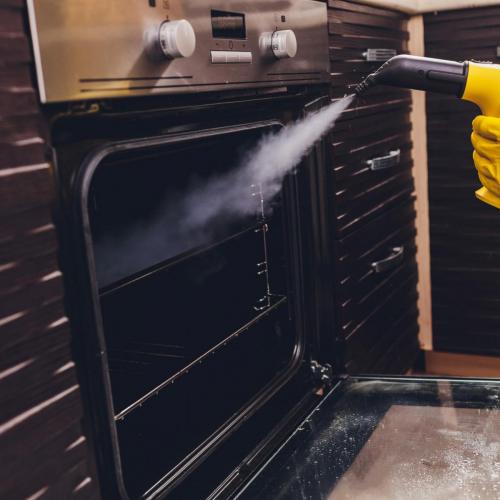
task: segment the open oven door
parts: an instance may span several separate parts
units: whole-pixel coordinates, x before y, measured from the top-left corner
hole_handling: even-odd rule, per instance
[[[471,379],[392,377],[354,377],[338,381],[332,390],[298,427],[288,440],[236,496],[240,500],[266,500],[297,498],[338,500],[343,499],[441,499],[500,498],[500,381]]]

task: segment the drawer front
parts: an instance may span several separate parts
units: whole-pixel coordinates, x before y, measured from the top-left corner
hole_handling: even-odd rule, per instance
[[[410,136],[411,128],[408,110],[403,108],[384,114],[384,120],[380,123],[380,115],[371,115],[350,120],[345,120],[337,124],[330,137],[331,145],[329,153],[331,196],[331,204],[334,215],[334,233],[336,238],[342,238],[381,214],[392,206],[408,198],[414,189],[411,169],[413,165],[411,154],[412,145]]]
[[[500,254],[500,220],[496,209],[477,201],[473,193],[480,185],[472,161],[472,145],[468,139],[472,121],[479,111],[475,105],[445,96],[427,94],[429,185],[429,210],[430,224],[433,338],[434,347],[439,350],[498,356],[500,352],[500,274],[498,265]],[[482,8],[442,12],[424,15],[426,56],[459,60],[467,59],[485,60],[500,64],[499,45],[500,5]]]
[[[354,86],[367,75],[375,70],[386,60],[398,54],[407,53],[409,36],[406,28],[407,16],[400,13],[340,0],[329,0],[328,7],[329,50],[331,65],[332,97],[341,97],[347,92],[349,87]],[[387,100],[392,98],[378,88],[367,94],[356,106],[364,104],[381,96]]]
[[[415,274],[416,265],[415,260],[416,249],[415,242],[415,212],[412,199],[378,218],[344,239],[335,241],[335,252],[334,274],[337,324],[342,337],[347,336],[388,298],[399,285]]]
[[[416,273],[397,287],[386,301],[382,304],[353,331],[343,342],[344,364],[345,370],[350,373],[386,373],[390,371],[391,362],[387,358],[388,353],[397,351],[398,340],[405,335],[405,331],[411,331],[414,337],[411,343],[414,356],[418,351],[418,342],[417,338],[418,330],[418,314],[416,305],[417,295],[416,289],[417,277]],[[404,369],[408,369],[413,363],[409,363]]]
[[[338,195],[335,213],[335,222],[334,233],[337,238],[342,238],[349,234],[388,210],[409,199],[414,189],[414,185],[411,170],[408,169],[391,177],[378,184],[373,186],[368,190],[362,190],[358,185],[358,188]]]
[[[373,325],[359,332],[358,336],[345,343],[345,354],[346,362],[345,369],[347,373],[377,373],[404,374],[413,364],[419,351],[418,334],[418,312],[415,304],[411,305],[398,303],[397,299],[386,307],[389,312],[398,311],[384,326],[378,328]],[[407,293],[412,293],[410,288]],[[417,300],[415,295],[412,300]]]
[[[336,188],[341,189],[346,187],[353,182],[357,183],[374,184],[399,172],[406,168],[411,167],[411,151],[412,145],[410,137],[411,126],[408,111],[404,109],[384,114],[384,122],[380,124],[380,116],[374,115],[354,120],[348,120],[338,123],[331,135],[331,163],[333,167],[333,175]]]

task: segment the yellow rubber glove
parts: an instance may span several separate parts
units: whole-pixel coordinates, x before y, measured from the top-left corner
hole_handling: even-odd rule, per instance
[[[474,149],[473,157],[476,168],[479,174],[479,178],[483,187],[475,192],[478,199],[495,207],[500,209],[500,118],[489,117],[480,115],[476,117],[472,123],[473,131],[471,138]]]

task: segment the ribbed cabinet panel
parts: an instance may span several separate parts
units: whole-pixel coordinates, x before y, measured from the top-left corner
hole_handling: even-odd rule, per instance
[[[333,262],[332,273],[335,314],[335,329],[341,369],[350,373],[403,373],[411,367],[418,351],[417,276],[415,236],[415,215],[413,194],[411,126],[410,120],[411,98],[407,91],[376,88],[354,102],[337,123],[331,135],[327,176]],[[367,49],[390,49],[395,54],[407,53],[408,36],[406,16],[397,12],[340,0],[329,0],[328,5],[332,99],[348,94],[350,88],[383,63],[367,61]],[[387,268],[377,270],[375,263],[387,259],[391,262]]]
[[[32,498],[43,499],[90,499],[98,496],[88,443],[82,430],[82,402],[70,346],[71,336],[63,305],[63,285],[57,259],[58,243],[51,211],[54,195],[54,183],[45,140],[43,120],[38,102],[30,42],[26,31],[27,13],[24,1],[6,0],[0,2],[0,259],[0,462],[0,499]]]
[[[474,193],[480,185],[472,160],[472,147],[470,142],[471,122],[480,111],[476,106],[452,97],[427,94],[430,235],[434,346],[436,350],[495,355],[500,355],[500,236],[500,211],[475,199]],[[473,59],[500,62],[498,55],[500,24],[500,6],[444,12],[424,16],[426,56],[456,60]]]

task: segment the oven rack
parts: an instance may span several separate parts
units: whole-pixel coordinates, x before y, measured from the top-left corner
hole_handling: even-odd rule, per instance
[[[128,277],[105,286],[99,289],[99,297],[103,298],[110,295],[151,276],[166,270],[198,255],[212,250],[219,246],[223,245],[234,239],[240,238],[252,231],[261,232],[268,222],[267,218],[262,219],[260,215],[258,221],[241,229],[237,232],[226,237],[206,245],[195,247],[180,254],[158,263],[152,266],[142,270]]]
[[[264,311],[261,312],[241,327],[226,337],[214,346],[196,358],[176,373],[166,379],[119,412],[114,416],[114,420],[118,422],[123,421],[127,415],[139,408],[149,400],[160,393],[164,389],[184,375],[188,374],[191,370],[202,364],[208,358],[222,349],[241,335],[247,332],[253,326],[271,313],[279,308],[287,302],[287,297],[280,295],[273,295],[272,297],[276,302]]]
[[[108,357],[111,369],[116,372],[121,371],[123,366],[128,372],[128,367],[135,366],[139,367],[152,365],[150,364],[168,360],[175,361],[180,361],[185,360],[186,356],[185,351],[185,346],[177,345],[163,344],[155,342],[139,341],[129,341],[119,346],[115,345],[108,350]]]

